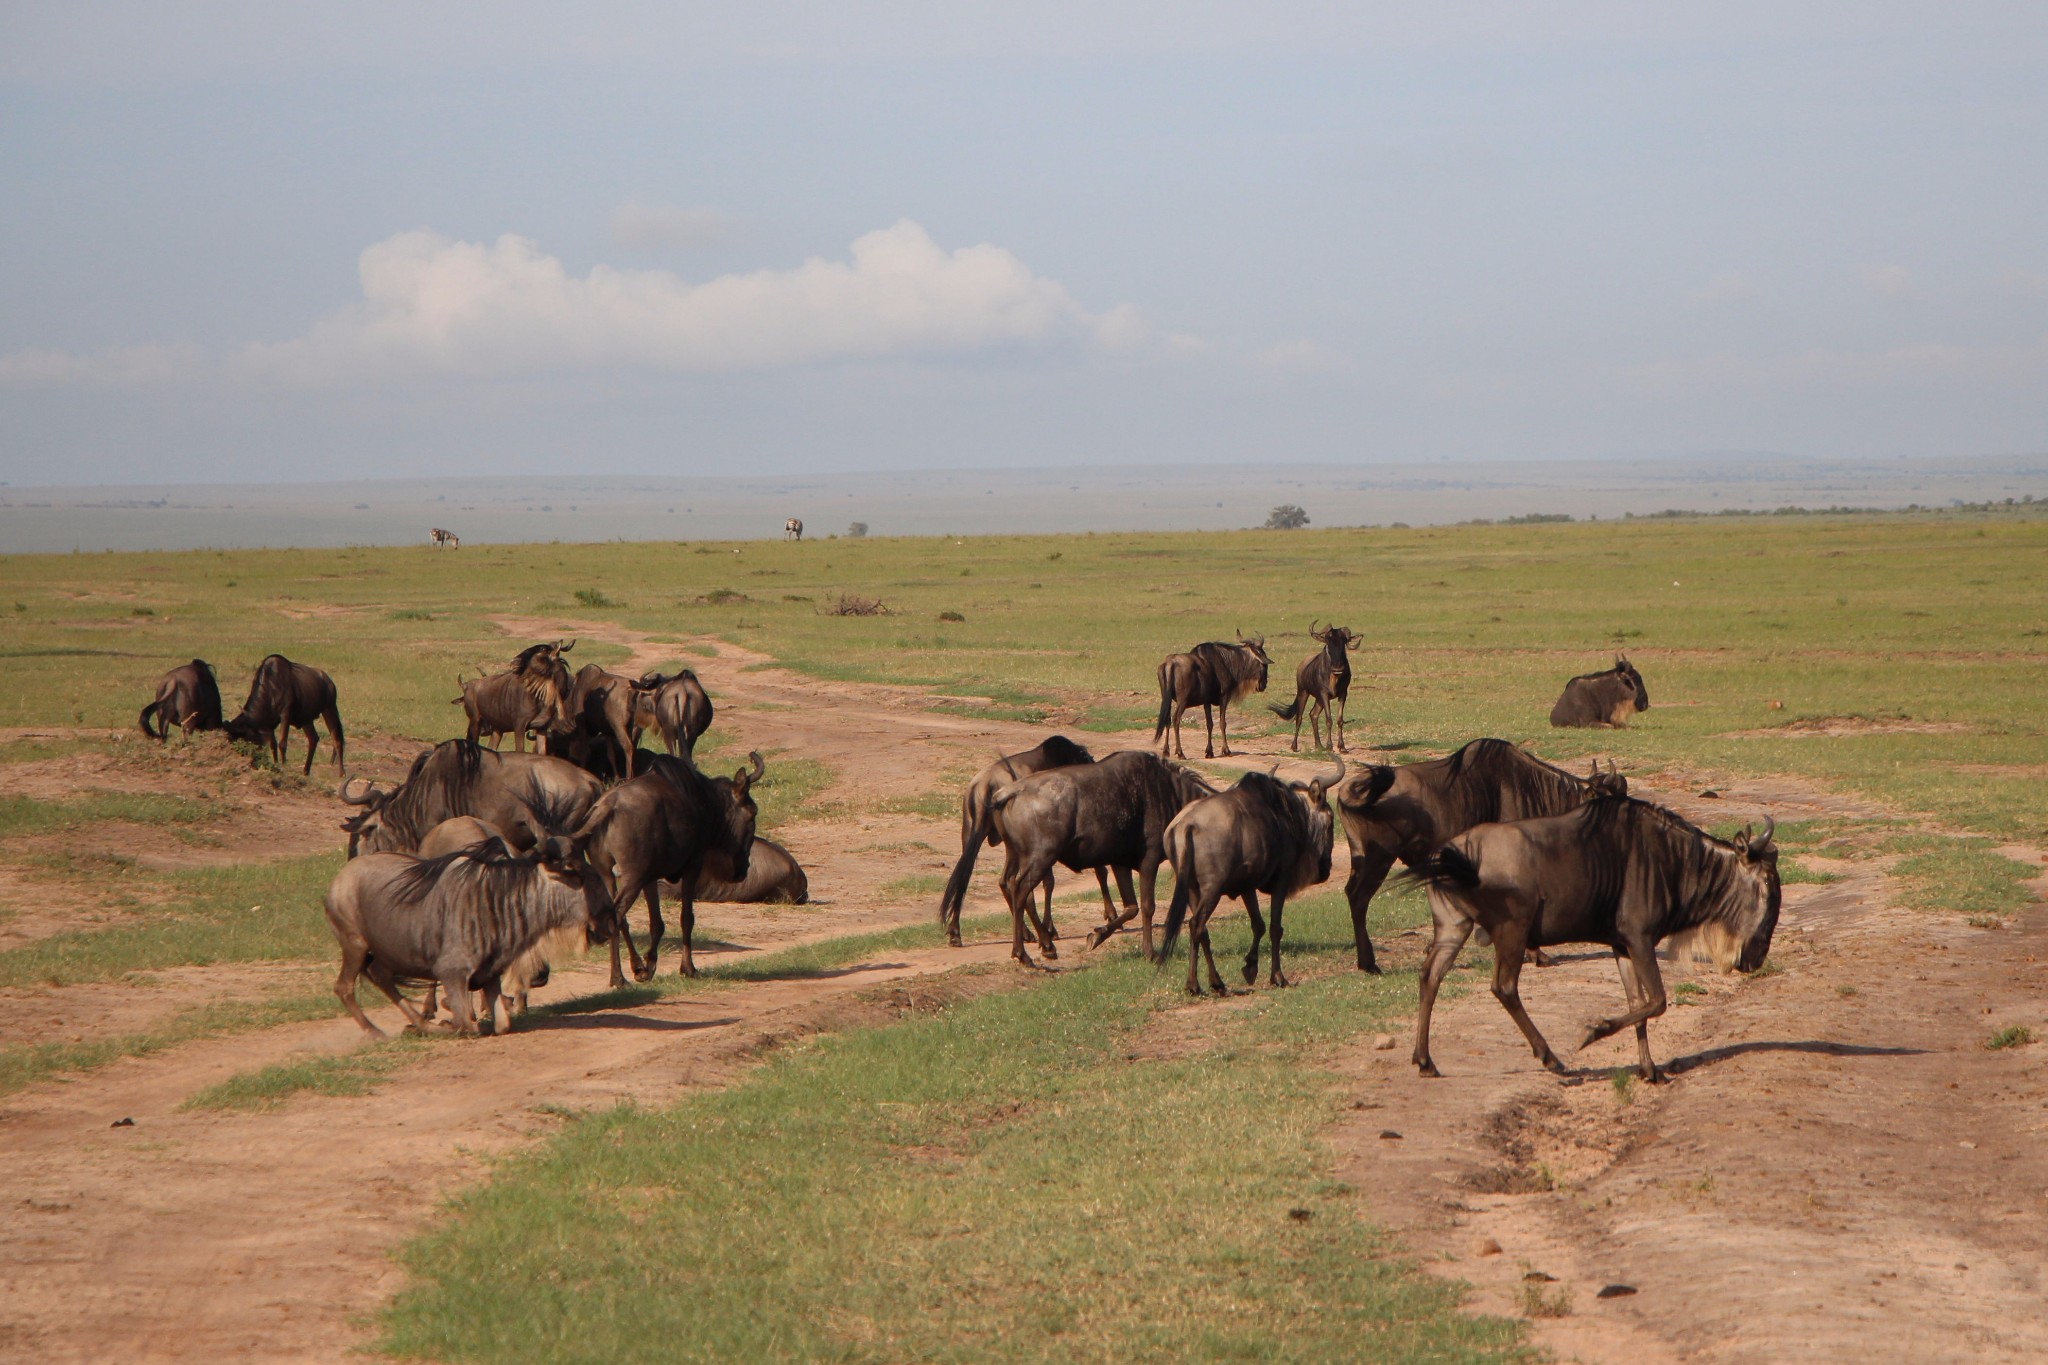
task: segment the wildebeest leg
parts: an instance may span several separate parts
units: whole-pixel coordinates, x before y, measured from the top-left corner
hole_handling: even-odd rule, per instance
[[[1590,1028],[1581,1044],[1581,1048],[1627,1028],[1642,1025],[1649,1019],[1660,1016],[1666,1009],[1667,999],[1651,943],[1633,940],[1627,944],[1627,957],[1638,985],[1637,998],[1631,1000],[1631,1009],[1622,1016],[1602,1020]],[[1643,1040],[1644,1057],[1647,1061],[1646,1030]]]
[[[1219,704],[1217,708],[1218,724],[1221,740],[1221,756],[1233,756],[1229,744],[1227,727],[1228,721],[1228,701]]]
[[[1265,923],[1258,906],[1256,892],[1248,893],[1242,897],[1249,914],[1252,931],[1251,944],[1244,962],[1244,978],[1247,985],[1255,984],[1261,943],[1265,933]]]
[[[1213,758],[1217,756],[1214,751],[1215,730],[1213,708],[1210,704],[1204,703],[1203,708],[1205,724],[1205,758]],[[1225,753],[1228,754],[1227,739]]]
[[[1215,965],[1208,934],[1208,923],[1222,895],[1197,886],[1194,891],[1194,911],[1190,919],[1189,966],[1187,989],[1190,994],[1199,996],[1203,993],[1198,982],[1196,957],[1198,953],[1206,960],[1210,987],[1218,996],[1227,996],[1229,992]]]
[[[1006,845],[1006,863],[999,882],[1013,921],[1012,958],[1024,965],[1035,966],[1025,947],[1025,919],[1028,914],[1036,926],[1036,908],[1034,899],[1043,876],[1025,866],[1012,842]]]
[[[681,939],[679,975],[695,978],[698,974],[693,955],[694,907],[694,877],[679,883],[678,922]],[[650,968],[652,964],[652,953],[650,949]]]
[[[462,1036],[478,1036],[478,1023],[474,1013],[466,973],[458,972],[441,977],[441,982],[455,1031]]]
[[[1333,718],[1330,723],[1334,739],[1334,750],[1339,753],[1348,752],[1348,747],[1345,735],[1345,719],[1346,695],[1341,691],[1335,694],[1332,704]]]
[[[1109,898],[1105,869],[1097,868],[1098,877],[1103,878],[1103,895],[1106,921],[1091,933],[1087,942],[1089,948],[1099,946],[1141,912],[1134,893],[1131,870],[1118,865],[1115,870],[1123,905],[1121,913],[1115,912]]]
[[[1147,961],[1158,961],[1153,938],[1153,923],[1156,907],[1157,882],[1159,866],[1159,861],[1148,861],[1139,867],[1139,888],[1141,903],[1143,950]]]
[[[1434,927],[1433,940],[1420,976],[1419,1002],[1416,1042],[1411,1059],[1424,1077],[1441,1077],[1430,1053],[1430,1025],[1434,1002],[1442,982],[1474,928],[1473,922],[1461,913],[1438,903],[1438,897],[1433,893],[1430,898]]]
[[[1303,718],[1303,713],[1307,708],[1307,702],[1306,695],[1298,691],[1294,704],[1295,718],[1295,724],[1292,738],[1290,744],[1290,750],[1298,752],[1299,733]]]
[[[408,1032],[425,1032],[427,1021],[413,1007],[381,964],[372,957],[363,965],[363,974],[398,1007],[408,1020]]]
[[[309,777],[318,743],[318,733],[309,719],[301,728],[307,739],[307,751],[303,773]],[[286,728],[286,739],[288,740],[290,727]]]
[[[1383,882],[1394,861],[1394,855],[1374,845],[1361,854],[1354,853],[1346,887],[1346,893],[1354,928],[1358,969],[1373,974],[1380,974],[1374,949],[1369,937],[1367,920],[1370,903]]]
[[[385,1037],[384,1031],[370,1020],[362,1009],[356,997],[356,982],[363,971],[367,947],[360,943],[345,943],[340,971],[333,990],[348,1012],[365,1032],[375,1037]]]
[[[1515,918],[1509,918],[1490,928],[1494,939],[1495,961],[1493,992],[1524,1035],[1538,1061],[1555,1074],[1566,1074],[1566,1069],[1556,1057],[1528,1014],[1519,997],[1518,982],[1523,963],[1527,936],[1527,928]]]
[[[439,988],[438,982],[430,980],[427,984],[421,1007],[421,1016],[423,1020],[432,1021],[438,1013],[437,997]]]
[[[1281,948],[1283,933],[1283,915],[1285,896],[1277,894],[1270,899],[1271,926],[1269,943],[1270,963],[1268,982],[1270,986],[1284,988],[1291,984],[1285,976],[1281,963]]]
[[[1650,1053],[1647,1034],[1647,1021],[1634,1025],[1639,1055],[1639,1074],[1652,1084],[1662,1081],[1662,1077]],[[1629,1006],[1633,1009],[1640,1004],[1641,990],[1630,960],[1624,951],[1616,949],[1615,960]]]
[[[650,936],[648,948],[644,961],[644,972],[641,964],[636,962],[634,967],[636,979],[642,981],[652,980],[657,970],[659,944],[665,933],[665,926],[661,912],[658,879],[650,878],[644,890],[644,898],[648,907],[650,924]]]
[[[1326,708],[1320,696],[1313,698],[1308,708],[1308,718],[1312,735],[1312,742],[1315,748],[1320,749],[1324,747],[1321,724]],[[1297,722],[1296,735],[1298,740],[1299,721]]]
[[[1048,869],[1042,883],[1042,889],[1044,906],[1043,913],[1037,918],[1036,929],[1041,948],[1048,959],[1057,959],[1058,954],[1056,945],[1057,933],[1053,921],[1054,873]]]
[[[482,991],[482,1006],[479,1019],[480,1032],[489,1035],[495,1035],[500,1031],[498,1022],[501,991],[500,981],[495,975],[487,979]],[[510,1031],[510,1018],[508,1009],[504,1031]]]

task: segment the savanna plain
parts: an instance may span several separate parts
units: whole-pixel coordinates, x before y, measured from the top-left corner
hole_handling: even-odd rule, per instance
[[[2048,928],[2039,900],[2048,841],[2048,515],[2027,508],[1903,515],[1663,517],[1614,522],[1266,532],[86,554],[0,557],[0,1356],[12,1359],[672,1360],[676,1359],[2011,1360],[2048,1358]],[[1373,903],[1385,976],[1353,969],[1342,837],[1331,882],[1288,908],[1289,987],[1193,1001],[1124,934],[1089,952],[1093,879],[1062,880],[1062,956],[1045,971],[1010,964],[993,849],[981,857],[963,949],[944,946],[933,908],[959,848],[959,791],[984,763],[1062,730],[1101,753],[1150,743],[1159,658],[1201,640],[1263,635],[1275,662],[1269,691],[1231,714],[1236,759],[1195,765],[1221,781],[1250,766],[1304,777],[1327,764],[1275,717],[1318,619],[1352,628],[1351,763],[1409,763],[1493,734],[1572,768],[1613,761],[1640,794],[1720,833],[1775,819],[1787,901],[1769,963],[1747,978],[1673,962],[1674,1006],[1650,1028],[1668,1083],[1634,1081],[1628,1037],[1566,1054],[1570,1077],[1542,1073],[1487,988],[1488,956],[1469,947],[1433,1026],[1441,1080],[1407,1065],[1427,905],[1397,886]],[[509,1036],[366,1041],[332,995],[335,950],[319,901],[344,852],[329,744],[307,777],[211,734],[157,745],[134,721],[164,670],[198,656],[213,662],[231,715],[261,657],[279,651],[334,675],[353,774],[395,779],[423,746],[463,732],[455,681],[551,638],[621,671],[696,669],[719,709],[698,759],[711,770],[766,756],[760,826],[808,868],[809,905],[699,907],[700,975],[607,989],[602,951],[564,965]],[[1569,949],[1522,976],[1523,999],[1556,1045],[1622,999],[1606,954]],[[1551,730],[1545,718],[1564,681],[1625,653],[1644,673],[1653,703],[1624,730]],[[1218,958],[1249,941],[1242,913],[1223,914]],[[884,610],[836,615],[849,594]]]

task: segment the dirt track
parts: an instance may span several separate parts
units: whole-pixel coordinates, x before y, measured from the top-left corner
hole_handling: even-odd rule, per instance
[[[2042,1029],[2048,936],[2039,907],[2014,931],[1890,909],[1880,866],[1853,864],[1837,884],[1790,887],[1775,976],[1724,984],[1653,1025],[1653,1044],[1678,1077],[1623,1104],[1601,1069],[1626,1059],[1633,1044],[1610,1041],[1576,1060],[1588,1077],[1565,1085],[1540,1073],[1483,985],[1439,1010],[1435,1036],[1445,1079],[1424,1083],[1405,1062],[1410,1038],[1341,1060],[1358,1105],[1330,1137],[1345,1173],[1436,1267],[1479,1285],[1478,1308],[1518,1312],[1526,1272],[1554,1274],[1572,1313],[1537,1322],[1537,1337],[1567,1359],[2040,1358],[2048,1353],[2048,1046],[1984,1052],[1982,1039],[2008,1021]],[[302,1053],[356,1047],[354,1025],[337,1019],[195,1044],[12,1096],[0,1110],[0,1185],[13,1215],[0,1222],[0,1357],[37,1360],[335,1359],[368,1337],[366,1318],[399,1282],[387,1255],[448,1192],[484,1176],[489,1158],[551,1132],[561,1110],[668,1097],[726,1080],[775,1040],[887,1009],[862,993],[982,962],[1002,981],[1006,943],[981,942],[964,951],[909,951],[823,979],[726,986],[627,1009],[541,1020],[509,1038],[440,1046],[365,1098],[304,1098],[244,1117],[176,1111],[189,1094],[237,1072]],[[716,659],[691,658],[739,745],[814,754],[839,773],[831,816],[783,831],[815,873],[816,908],[710,908],[699,934],[750,949],[926,917],[928,897],[889,892],[891,882],[944,870],[958,839],[951,819],[875,813],[877,798],[922,796],[941,776],[1037,740],[1029,728],[935,713],[915,690],[809,681],[725,645]],[[1524,978],[1531,1010],[1561,1049],[1620,993],[1605,956],[1586,955]],[[110,986],[0,999],[9,1041],[131,1027]],[[1735,785],[1728,800],[1699,804],[1691,781],[1659,795],[1704,818],[1810,814],[1832,798],[1788,783]],[[271,853],[321,846],[333,809],[306,798],[302,818],[272,809]],[[574,630],[634,648],[634,667],[675,657],[671,648],[589,623],[505,620],[514,635]],[[161,1009],[261,974],[174,973],[145,996]],[[572,973],[548,997],[602,985],[597,973]],[[1413,962],[1420,938],[1389,944],[1395,962]],[[1630,1297],[1595,1299],[1609,1282],[1637,1287]]]

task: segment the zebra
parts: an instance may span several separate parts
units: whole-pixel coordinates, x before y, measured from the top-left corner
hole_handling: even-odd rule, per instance
[[[430,541],[437,548],[460,548],[460,539],[454,532],[438,527],[433,527],[430,531]]]

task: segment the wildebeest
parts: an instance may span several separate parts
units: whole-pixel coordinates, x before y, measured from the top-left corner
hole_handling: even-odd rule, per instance
[[[1359,637],[1348,629],[1334,625],[1318,630],[1312,621],[1310,635],[1325,646],[1305,660],[1297,669],[1297,691],[1294,701],[1286,706],[1268,706],[1285,721],[1294,721],[1294,731],[1289,750],[1297,751],[1302,718],[1306,712],[1316,747],[1323,747],[1322,723],[1328,723],[1331,750],[1342,753],[1347,749],[1344,733],[1345,709],[1351,675],[1346,647]]]
[[[1224,756],[1230,756],[1227,729],[1228,706],[1250,694],[1266,690],[1270,662],[1262,636],[1247,640],[1239,631],[1237,644],[1209,642],[1198,645],[1186,653],[1170,655],[1158,666],[1158,678],[1161,700],[1153,739],[1157,743],[1171,725],[1173,756],[1185,759],[1180,733],[1181,717],[1191,706],[1202,706],[1207,734],[1205,757],[1215,758],[1216,716],[1220,713]],[[1161,757],[1168,756],[1167,745],[1162,742]]]
[[[938,914],[950,946],[961,946],[959,923],[964,899],[981,846],[1000,842],[990,818],[989,803],[997,789],[1020,778],[1049,769],[1095,762],[1088,749],[1062,735],[1053,735],[1030,750],[1002,757],[981,770],[969,784],[962,800],[961,829],[961,854],[941,896]]]
[[[1581,779],[1501,739],[1472,740],[1445,758],[1404,765],[1376,765],[1356,770],[1335,792],[1352,860],[1346,891],[1354,927],[1358,969],[1377,974],[1378,969],[1367,927],[1368,908],[1396,859],[1414,868],[1452,837],[1478,824],[1564,813],[1599,794],[1626,795],[1627,783],[1618,771],[1603,775],[1596,762],[1588,778]]]
[[[403,1011],[412,1029],[424,1028],[425,1018],[399,991],[400,984],[437,983],[445,995],[457,1029],[466,1036],[493,1030],[501,975],[524,954],[560,929],[577,929],[586,942],[614,933],[615,912],[602,878],[595,874],[579,843],[555,835],[527,853],[512,853],[496,842],[423,860],[397,853],[370,854],[347,863],[328,888],[324,907],[343,954],[334,992],[364,1031],[382,1037],[356,1000],[357,978],[365,976]],[[484,991],[486,1006],[482,1028],[469,1000],[472,989]]]
[[[223,707],[212,665],[196,658],[167,672],[157,684],[155,699],[141,710],[138,723],[145,734],[162,742],[174,725],[188,736],[195,731],[223,729]],[[157,722],[156,729],[151,724],[153,716]]]
[[[699,872],[694,899],[700,902],[804,904],[808,902],[808,882],[806,872],[785,847],[766,838],[757,837],[751,846],[746,877],[738,881],[726,881],[707,871]]]
[[[444,528],[436,527],[430,529],[430,540],[437,549],[453,548],[460,549],[460,538],[454,533]]]
[[[693,761],[694,742],[712,725],[715,713],[711,699],[692,669],[685,668],[674,675],[652,673],[645,675],[634,685],[637,693],[636,706],[642,698],[651,710],[654,727],[660,732],[667,753]]]
[[[1045,887],[1046,915],[1039,923],[1040,948],[1049,957],[1056,956],[1050,935],[1052,869],[1056,863],[1073,871],[1114,869],[1124,906],[1122,915],[1112,914],[1105,891],[1105,922],[1089,939],[1097,946],[1135,915],[1142,913],[1143,949],[1149,959],[1153,954],[1152,926],[1158,868],[1165,859],[1165,831],[1176,815],[1189,804],[1217,791],[1199,774],[1145,751],[1125,751],[1091,764],[1062,766],[1021,778],[997,790],[989,801],[993,837],[1007,850],[1002,885],[1013,919],[1013,958],[1030,965],[1024,942],[1024,922],[1035,892]],[[1132,873],[1138,876],[1141,901],[1133,896]]]
[[[412,852],[443,820],[472,815],[501,831],[514,848],[529,848],[549,834],[562,832],[580,824],[603,791],[602,783],[594,776],[561,759],[539,754],[502,754],[458,738],[419,754],[404,781],[391,788],[370,782],[361,794],[352,794],[353,781],[342,784],[340,799],[362,810],[341,825],[349,835],[348,857],[371,852]]]
[[[559,641],[532,645],[520,652],[506,671],[467,681],[456,679],[462,695],[451,702],[463,706],[468,720],[467,738],[473,743],[488,735],[494,748],[503,734],[513,734],[516,752],[524,752],[529,731],[544,736],[564,723],[573,682],[560,656],[575,647],[573,639],[566,646]]]
[[[1639,671],[1621,654],[1617,654],[1615,665],[1610,669],[1575,677],[1567,683],[1549,718],[1552,727],[1624,727],[1630,714],[1649,709],[1650,703],[1646,686]]]
[[[336,687],[330,675],[318,668],[293,662],[280,654],[270,654],[259,664],[241,713],[223,726],[230,738],[244,742],[265,744],[280,767],[284,764],[291,730],[297,729],[307,737],[307,752],[304,772],[309,775],[318,742],[315,718],[324,720],[334,749],[337,770],[345,770],[345,737],[338,712]]]
[[[548,984],[551,958],[579,950],[583,945],[581,932],[572,928],[555,931],[520,955],[501,975],[499,999],[505,1005],[506,1022],[527,1010],[530,989]],[[513,851],[502,829],[474,817],[460,816],[443,821],[428,833],[413,856],[424,861],[466,849],[492,854],[494,841],[500,850]],[[430,1021],[435,1017],[438,982],[429,981],[421,1008],[422,1017]]]
[[[1647,1021],[1662,1014],[1668,1004],[1654,949],[1665,939],[1685,939],[1725,970],[1756,971],[1767,957],[1782,902],[1772,821],[1757,837],[1746,830],[1732,842],[1716,839],[1669,811],[1629,797],[1603,797],[1562,815],[1477,827],[1451,840],[1417,872],[1428,888],[1435,933],[1421,980],[1414,1062],[1424,1076],[1439,1076],[1428,1047],[1431,1012],[1439,986],[1474,927],[1486,929],[1495,944],[1494,994],[1519,1027],[1540,1063],[1556,1074],[1566,1073],[1518,999],[1524,946],[1582,943],[1607,945],[1615,953],[1629,1010],[1591,1026],[1580,1047],[1634,1026],[1642,1078],[1659,1078],[1647,1042]]]
[[[692,947],[695,885],[703,870],[728,882],[742,882],[749,876],[757,808],[749,790],[766,772],[759,753],[749,753],[750,768],[738,769],[731,778],[708,778],[689,764],[665,755],[647,755],[647,769],[603,794],[577,831],[619,909],[620,934],[612,940],[612,986],[624,985],[618,950],[623,937],[637,981],[653,978],[665,928],[661,912],[659,883],[675,882],[681,945],[679,972],[686,976],[696,976]],[[625,921],[635,898],[644,895],[650,915],[650,939],[644,964]]]
[[[784,529],[786,540],[800,541],[803,533],[803,523],[801,519],[792,517],[786,520]]]
[[[1217,995],[1228,994],[1210,951],[1209,921],[1222,898],[1241,897],[1249,913],[1254,937],[1243,966],[1246,984],[1256,981],[1260,939],[1266,931],[1256,899],[1261,891],[1269,896],[1272,921],[1269,985],[1287,986],[1281,963],[1284,904],[1293,894],[1329,878],[1335,822],[1323,796],[1344,776],[1344,762],[1340,757],[1330,777],[1285,783],[1271,774],[1248,772],[1231,788],[1190,804],[1170,824],[1164,839],[1177,876],[1167,918],[1161,960],[1169,957],[1184,919],[1188,921],[1190,940],[1187,991],[1201,995],[1196,958],[1206,959],[1210,987]]]
[[[602,766],[615,776],[630,777],[638,770],[634,756],[642,731],[654,722],[650,695],[645,697],[633,679],[591,663],[578,670],[571,689],[564,724],[549,734],[550,753],[559,750],[582,751],[582,765],[594,768]]]

